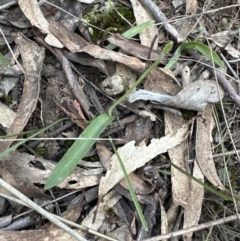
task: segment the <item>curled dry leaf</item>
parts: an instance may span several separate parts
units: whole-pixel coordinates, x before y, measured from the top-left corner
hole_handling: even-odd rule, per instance
[[[45,55],[44,53],[44,49],[39,47],[33,42],[21,34],[17,34],[14,38],[15,41],[19,46],[20,51],[24,67],[25,73],[25,77],[22,96],[17,112],[15,119],[11,127],[7,130],[7,134],[11,134],[18,133],[22,131],[35,108],[38,100],[40,87],[40,75],[42,67],[43,60]],[[3,142],[0,146],[0,152],[5,151],[11,144],[10,140],[9,142]]]
[[[167,135],[159,139],[152,139],[150,144],[147,147],[145,143],[141,146],[135,146],[135,141],[132,141],[120,148],[118,148],[118,152],[123,162],[125,167],[128,174],[143,166],[149,161],[158,155],[165,152],[181,143],[187,136],[188,124],[185,124],[179,129],[177,131],[174,135]],[[107,172],[105,176],[101,178],[99,189],[99,196],[103,196],[117,184],[124,176],[123,172],[121,170],[120,165],[115,154],[111,159],[111,168]]]
[[[219,93],[218,91],[218,87],[215,81],[209,80],[201,80],[193,82],[174,96],[166,95],[159,94],[144,90],[140,90],[135,92],[129,97],[128,101],[133,102],[137,100],[151,100],[158,101],[160,105],[170,106],[175,108],[179,108],[199,111],[203,111],[208,103],[215,103],[220,101],[224,96],[224,92],[219,85]]]
[[[63,48],[63,46],[59,40],[50,32],[49,28],[49,24],[47,20],[45,18],[40,8],[37,0],[18,0],[19,7],[20,7],[22,11],[29,20],[33,26],[35,26],[43,33],[48,35],[45,38],[46,43],[47,43],[52,46],[59,48]]]

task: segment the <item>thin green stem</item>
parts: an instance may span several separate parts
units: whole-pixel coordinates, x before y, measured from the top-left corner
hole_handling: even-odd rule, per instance
[[[171,51],[173,44],[173,42],[168,42],[170,43],[166,44],[160,55],[160,57],[143,73],[130,89],[119,99],[110,107],[108,112],[109,116],[112,116],[113,109],[128,97],[135,88],[135,87],[139,85],[148,74],[155,68],[156,68],[161,61],[165,54],[166,54]]]

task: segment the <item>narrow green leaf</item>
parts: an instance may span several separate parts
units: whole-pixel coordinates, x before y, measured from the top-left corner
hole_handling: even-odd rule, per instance
[[[222,61],[221,60],[216,53],[212,50],[206,45],[202,43],[198,42],[188,42],[180,45],[175,52],[173,56],[165,67],[167,69],[171,69],[176,63],[180,57],[182,51],[186,50],[190,50],[195,49],[197,50],[206,57],[212,60],[213,57],[213,61],[219,66],[222,67],[223,65]]]
[[[179,171],[187,176],[211,192],[225,199],[226,200],[233,201],[233,198],[229,196],[225,193],[222,191],[217,190],[214,188],[202,182],[198,179],[190,174],[184,170],[180,168],[173,163],[169,161],[168,161],[170,164],[171,165]]]
[[[78,140],[76,140],[57,165],[52,172],[47,181],[44,188],[46,190],[56,186],[67,178],[94,144],[96,140],[105,129],[109,125],[111,124],[114,118],[109,116],[108,114],[102,114],[95,118],[80,135]]]
[[[132,28],[128,30],[122,34],[124,37],[128,39],[131,38],[140,33],[144,30],[151,26],[154,22],[153,20],[148,20],[150,21],[147,21]],[[112,50],[116,48],[117,46],[111,43],[106,46],[107,49]]]
[[[145,230],[147,231],[148,229],[147,223],[141,209],[135,193],[134,191],[128,175],[124,165],[120,156],[110,136],[109,139],[112,145],[114,152],[116,155],[122,170],[124,174],[125,179],[126,179],[133,202],[136,209],[141,222]]]

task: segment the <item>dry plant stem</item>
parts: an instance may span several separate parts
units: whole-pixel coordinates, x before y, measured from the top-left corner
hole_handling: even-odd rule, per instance
[[[157,21],[157,22],[162,23],[166,31],[173,37],[177,40],[177,42],[181,41],[181,39],[179,39],[179,35],[177,31],[171,24],[166,21],[168,21],[165,15],[159,8],[152,0],[139,0],[140,3],[149,10]]]
[[[227,217],[212,221],[202,224],[188,228],[180,230],[166,234],[157,236],[147,239],[141,240],[144,241],[157,241],[170,238],[176,237],[182,235],[189,232],[193,232],[207,228],[225,223],[237,220],[238,218],[238,216],[237,215],[233,215],[228,217]]]
[[[46,211],[39,206],[24,195],[16,189],[14,188],[2,179],[0,177],[0,186],[1,186],[10,192],[15,196],[17,197],[25,203],[26,203],[26,205],[33,209],[40,214],[46,218],[57,226],[65,231],[73,237],[80,241],[87,241],[87,240],[66,225],[61,222],[55,217],[50,213]]]

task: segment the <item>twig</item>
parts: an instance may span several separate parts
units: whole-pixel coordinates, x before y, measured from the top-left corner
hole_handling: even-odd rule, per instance
[[[212,221],[195,226],[194,226],[180,230],[166,234],[161,235],[153,237],[154,238],[145,239],[142,241],[157,241],[169,238],[177,237],[178,236],[183,235],[189,232],[193,232],[214,226],[228,222],[234,221],[238,219],[238,217],[237,215],[233,215],[228,217],[227,217]]]

